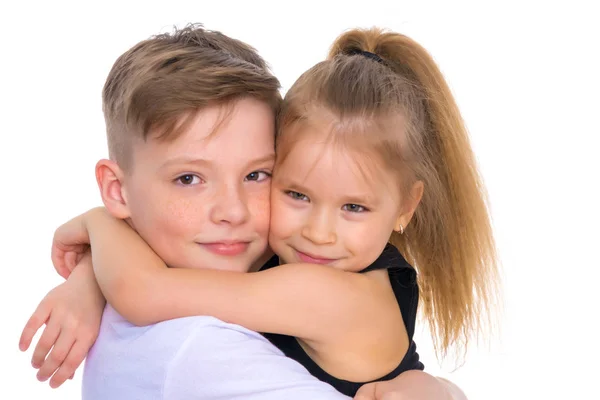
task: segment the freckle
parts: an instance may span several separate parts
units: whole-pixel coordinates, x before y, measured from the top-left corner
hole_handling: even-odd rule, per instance
[[[163,208],[165,210],[164,215],[168,218],[175,218],[181,220],[186,220],[186,217],[189,213],[189,211],[193,211],[193,208],[188,200],[180,200],[178,201],[167,201]]]
[[[256,218],[270,218],[270,194],[267,192],[256,197],[251,207],[252,207],[255,217]]]

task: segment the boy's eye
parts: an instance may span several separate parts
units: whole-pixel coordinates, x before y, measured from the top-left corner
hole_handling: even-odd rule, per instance
[[[363,206],[355,204],[347,204],[342,207],[343,210],[356,213],[359,213],[367,211],[367,209]]]
[[[293,191],[286,191],[285,193],[290,197],[296,200],[308,200],[308,197],[305,195],[299,192]]]
[[[193,185],[198,184],[202,182],[202,179],[196,175],[190,174],[186,174],[181,176],[176,179],[177,182],[183,185]]]
[[[247,175],[245,178],[246,181],[252,181],[259,182],[269,178],[272,175],[267,172],[263,171],[254,171]]]

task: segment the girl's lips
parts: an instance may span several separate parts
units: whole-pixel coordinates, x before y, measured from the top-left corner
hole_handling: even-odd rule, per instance
[[[296,250],[296,252],[298,256],[303,262],[315,264],[328,264],[333,262],[337,260],[338,259],[333,259],[320,257],[318,256],[312,255]]]

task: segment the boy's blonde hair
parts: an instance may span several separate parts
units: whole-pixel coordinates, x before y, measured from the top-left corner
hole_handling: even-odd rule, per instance
[[[154,137],[167,140],[174,139],[185,130],[195,113],[208,105],[225,104],[243,97],[251,97],[266,102],[276,113],[281,100],[278,81],[269,70],[266,63],[251,46],[216,31],[204,30],[201,25],[196,24],[170,33],[157,35],[139,43],[119,57],[114,64],[106,80],[102,97],[110,158],[114,160],[124,169],[131,167],[132,138],[140,138],[146,140],[151,132]]]
[[[332,46],[328,59],[318,64],[302,75],[286,94],[278,122],[277,150],[278,164],[282,161],[300,133],[309,131],[298,127],[327,123],[329,139],[350,147],[367,156],[372,155],[384,166],[398,173],[398,189],[406,195],[416,180],[424,183],[424,194],[411,222],[403,234],[394,231],[389,239],[418,270],[420,291],[424,314],[428,318],[438,352],[443,356],[452,345],[465,350],[470,334],[482,327],[481,320],[496,296],[497,270],[496,253],[484,189],[461,115],[445,80],[432,58],[423,47],[406,36],[374,28],[351,30],[341,35]]]

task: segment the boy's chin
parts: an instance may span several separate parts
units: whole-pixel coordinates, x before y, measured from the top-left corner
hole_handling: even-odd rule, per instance
[[[274,252],[269,248],[268,248],[255,260],[257,261],[253,262],[248,272],[255,272],[261,269],[264,264],[272,257],[274,256]]]

